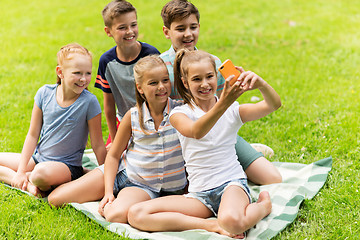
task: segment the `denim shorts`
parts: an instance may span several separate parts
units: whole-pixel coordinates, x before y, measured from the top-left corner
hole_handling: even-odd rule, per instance
[[[144,191],[149,195],[151,199],[157,198],[161,196],[174,195],[182,195],[184,192],[184,190],[170,191],[162,191],[164,190],[159,191],[155,191],[150,188],[150,187],[132,182],[126,176],[126,180],[125,178],[126,172],[127,171],[123,170],[117,174],[114,184],[114,196],[118,196],[117,195],[123,188],[130,187],[136,187],[143,190]]]
[[[66,163],[62,162],[63,163],[69,168],[71,175],[71,180],[75,180],[79,178],[84,174],[83,169],[83,167],[81,166],[76,166],[70,165]],[[36,165],[37,164],[39,163],[37,159],[36,159],[33,154],[33,156],[32,157]]]
[[[200,192],[191,192],[187,194],[184,195],[185,197],[194,198],[200,201],[201,202],[208,208],[213,212],[214,216],[217,216],[221,200],[223,194],[227,188],[228,187],[233,185],[238,186],[244,190],[247,195],[249,199],[249,203],[251,203],[250,191],[248,186],[247,183],[247,179],[245,178],[240,178],[242,179],[237,179],[229,181],[223,184],[218,187],[208,190]]]
[[[170,191],[165,191],[161,190],[160,192],[152,190],[150,187],[143,185],[138,184],[131,181],[130,180],[127,175],[126,170],[125,168],[117,173],[114,183],[113,192],[114,196],[116,197],[120,191],[124,188],[129,187],[136,187],[146,192],[150,197],[152,199],[162,196],[173,195],[180,195],[184,194],[184,190]],[[100,165],[102,166],[97,167],[98,169],[104,173],[104,165]]]

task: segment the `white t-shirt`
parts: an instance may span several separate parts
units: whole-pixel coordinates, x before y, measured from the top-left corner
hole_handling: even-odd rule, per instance
[[[241,178],[246,178],[246,175],[237,159],[235,148],[237,132],[243,124],[239,112],[239,106],[238,102],[234,102],[226,111],[207,134],[203,138],[199,139],[189,138],[182,135],[177,131],[182,148],[182,151],[185,162],[186,170],[188,174],[189,186],[189,192],[196,192],[208,190],[219,186],[228,181]],[[170,116],[177,113],[182,113],[186,115],[191,119],[195,121],[206,113],[196,105],[193,109],[187,104],[182,106],[177,107],[171,111]]]

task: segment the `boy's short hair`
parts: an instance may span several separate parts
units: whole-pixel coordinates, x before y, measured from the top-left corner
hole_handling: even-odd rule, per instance
[[[105,26],[110,27],[112,27],[113,21],[114,19],[123,14],[131,12],[135,12],[136,14],[136,8],[130,3],[125,0],[113,0],[113,1],[107,4],[102,11],[102,15],[104,22]]]
[[[197,8],[190,2],[186,0],[173,0],[169,2],[162,8],[161,15],[165,27],[170,28],[171,23],[177,20],[181,20],[188,17],[192,14],[196,14],[194,15],[196,16],[198,23],[200,19],[200,14]]]

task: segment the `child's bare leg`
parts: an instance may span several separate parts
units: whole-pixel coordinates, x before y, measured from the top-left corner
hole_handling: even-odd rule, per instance
[[[3,182],[7,184],[11,185],[12,180],[14,177],[16,173],[17,172],[12,169],[7,167],[1,166],[0,167],[0,182]]]
[[[131,207],[128,214],[129,222],[132,226],[144,231],[180,231],[194,229],[203,229],[208,231],[230,236],[230,234],[220,227],[216,219],[206,219],[214,214],[203,204],[199,200],[182,196],[177,196],[173,195],[154,199],[145,202],[139,203]]]
[[[0,154],[0,166],[3,166],[12,169],[13,171],[17,171],[20,159],[21,154],[19,153],[11,153],[3,152],[1,153]]]
[[[249,204],[249,200],[247,195],[243,189],[238,186],[229,186],[225,191],[222,197],[219,209],[218,216],[219,225],[227,231],[233,234],[241,234],[252,227],[271,212],[271,202],[269,194],[265,191],[260,193],[258,201],[254,203]]]
[[[19,153],[0,153],[0,181],[10,185],[15,175],[19,165],[21,154]],[[26,169],[26,171],[32,171],[35,165],[34,159],[30,159],[30,160]]]
[[[66,164],[59,162],[51,161],[47,161],[49,162],[42,162],[36,165],[29,177],[29,181],[35,186],[39,188],[40,190],[44,192],[50,190],[53,186],[57,186],[66,182],[72,181],[71,180],[71,174],[70,170],[67,166]]]
[[[101,199],[104,195],[104,176],[101,170],[95,169],[75,180],[61,185],[56,188],[49,194],[48,198],[48,202],[54,206],[58,207],[66,203],[74,202],[81,203],[91,201],[95,201]]]
[[[141,202],[146,201],[151,199],[151,198],[148,193],[141,189],[137,187],[126,187],[120,191],[116,199],[112,203],[105,205],[104,212],[104,217],[105,217],[107,221],[114,222],[127,223],[128,221],[128,212],[130,207],[135,204]]]
[[[246,168],[245,172],[249,180],[256,184],[263,185],[277,183],[281,183],[282,181],[282,177],[280,173],[274,165],[264,157],[259,157]]]

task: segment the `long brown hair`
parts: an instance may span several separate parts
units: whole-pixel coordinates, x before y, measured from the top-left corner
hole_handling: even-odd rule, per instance
[[[216,74],[216,66],[214,57],[210,54],[204,51],[198,50],[194,51],[190,51],[186,49],[182,49],[177,52],[174,62],[174,84],[177,92],[181,97],[185,101],[183,102],[192,106],[192,100],[194,100],[193,96],[189,90],[185,86],[183,82],[182,78],[186,81],[188,81],[187,76],[188,78],[188,70],[191,65],[195,63],[199,62],[204,59],[208,59],[214,68]]]
[[[145,134],[149,134],[146,130],[144,125],[142,107],[143,103],[147,101],[145,95],[140,93],[137,88],[136,84],[140,85],[143,83],[144,79],[143,80],[144,74],[148,71],[150,71],[155,68],[160,66],[164,66],[166,69],[166,66],[164,62],[159,56],[160,55],[149,55],[139,60],[135,65],[133,69],[134,72],[135,84],[136,105],[138,110],[140,127]]]

